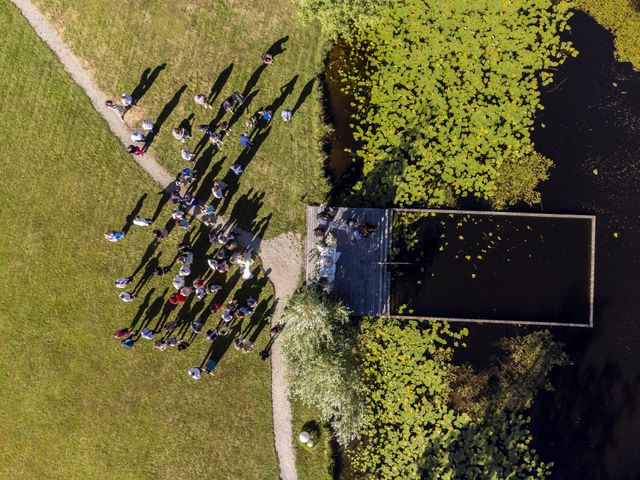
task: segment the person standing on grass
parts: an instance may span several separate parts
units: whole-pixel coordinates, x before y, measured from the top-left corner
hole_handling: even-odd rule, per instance
[[[240,134],[240,145],[245,148],[251,148],[252,144],[253,146],[252,142],[248,136],[244,134]]]
[[[155,127],[151,120],[147,118],[142,123],[142,129],[149,132],[154,133],[155,133]]]
[[[131,331],[130,328],[124,328],[117,330],[113,335],[114,338],[121,338],[129,335]]]
[[[183,143],[186,142],[187,139],[191,138],[190,132],[189,132],[187,128],[179,127],[177,127],[172,129],[172,134],[175,139]]]
[[[121,341],[121,345],[126,348],[130,349],[131,348],[135,345],[136,341],[133,337],[129,337]]]
[[[214,180],[213,185],[212,192],[214,197],[218,199],[222,199],[224,196],[224,191],[227,187],[227,185],[224,181],[220,180]]]
[[[195,380],[199,380],[201,377],[201,369],[196,367],[192,367],[194,368],[190,368],[188,371],[189,376]]]
[[[290,122],[292,117],[292,111],[289,109],[284,109],[281,113],[281,119],[286,123]]]
[[[129,145],[127,148],[128,153],[132,154],[135,157],[139,156],[143,156],[145,153],[141,148],[135,145]]]
[[[194,154],[187,149],[186,148],[182,148],[184,149],[181,149],[181,153],[182,159],[189,162],[193,162],[195,158],[195,154]]]
[[[166,267],[158,266],[154,271],[154,275],[159,277],[164,275],[171,271],[171,267],[169,266],[164,266]]]
[[[228,122],[227,121],[223,121],[220,125],[219,127],[220,129],[220,133],[223,137],[227,135],[231,132],[231,129]]]
[[[128,303],[132,302],[135,298],[131,293],[127,292],[123,292],[119,294],[119,297],[123,302]]]
[[[250,133],[256,128],[257,124],[257,119],[252,114],[252,116],[248,118],[245,122],[245,131],[246,129],[248,133]]]
[[[274,62],[274,58],[273,57],[270,53],[266,52],[261,55],[261,60],[263,64],[268,65],[272,64]]]
[[[156,333],[152,330],[148,328],[144,328],[141,333],[141,337],[147,340],[151,340],[154,338],[155,334]]]
[[[135,143],[141,142],[145,142],[146,139],[144,135],[140,130],[135,130],[131,135],[131,140]]]
[[[126,233],[124,231],[110,230],[104,234],[105,238],[110,242],[117,242],[121,240],[125,237]]]
[[[152,225],[153,224],[153,220],[152,220],[138,215],[136,216],[135,216],[133,220],[133,224],[137,226],[147,227]]]
[[[199,124],[198,126],[197,124],[196,130],[203,133],[208,135],[210,133],[211,129],[210,125],[208,124]]]
[[[165,229],[154,229],[152,233],[157,240],[162,240],[166,239],[168,235],[168,231]]]
[[[241,165],[239,164],[234,164],[230,166],[230,170],[235,174],[238,176],[241,176],[243,172],[243,169]]]
[[[234,108],[234,104],[232,98],[227,98],[222,104],[223,109],[228,113],[232,115],[233,115],[235,111]]]
[[[232,97],[236,109],[244,103],[245,99],[245,98],[240,92],[234,91],[232,94],[231,99]]]
[[[121,102],[125,109],[125,112],[131,108],[133,104],[133,100],[130,94],[125,92],[121,96]]]
[[[258,114],[261,118],[267,122],[270,122],[272,118],[272,111],[270,110],[260,110],[258,113]]]
[[[198,94],[194,96],[194,100],[196,104],[204,107],[208,109],[212,108],[211,104],[207,101],[207,99],[206,95],[202,94]]]
[[[105,107],[111,110],[117,114],[122,121],[125,113],[125,108],[119,105],[118,105],[111,100],[106,100],[105,103]]]
[[[115,284],[116,288],[120,288],[121,289],[125,288],[133,282],[133,277],[120,277],[115,280]]]

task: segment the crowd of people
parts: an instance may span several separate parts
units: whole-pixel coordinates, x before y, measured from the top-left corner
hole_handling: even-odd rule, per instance
[[[180,309],[183,304],[204,301],[207,297],[212,299],[199,318],[188,321],[178,313],[174,321],[160,322],[152,329],[146,321],[140,326],[134,324],[118,329],[113,335],[123,347],[130,349],[136,347],[140,341],[147,341],[159,351],[163,352],[174,347],[179,352],[188,348],[203,331],[207,323],[216,323],[202,335],[208,343],[231,334],[235,322],[240,322],[253,316],[259,302],[250,296],[243,298],[234,298],[224,303],[216,298],[223,289],[231,290],[234,285],[225,285],[229,272],[235,268],[243,282],[253,279],[254,252],[250,247],[241,245],[235,233],[218,222],[216,207],[193,193],[200,173],[191,165],[177,173],[174,189],[168,194],[173,205],[171,219],[167,225],[151,229],[151,241],[160,242],[167,239],[175,226],[179,230],[190,230],[192,218],[197,218],[210,230],[208,236],[209,243],[215,250],[204,258],[196,258],[196,252],[187,240],[178,245],[175,262],[166,266],[158,265],[152,272],[153,276],[170,278],[167,282],[170,292],[164,300],[167,309]],[[215,148],[220,149],[231,132],[231,122],[246,99],[240,92],[235,91],[220,105],[225,112],[231,115],[231,119],[221,121],[218,125],[203,124],[196,127]],[[243,132],[239,136],[240,145],[247,150],[253,147],[252,136],[261,123],[270,123],[274,113],[270,110],[260,110],[246,119]],[[149,134],[157,134],[156,125],[149,119],[145,119],[139,128],[131,133],[132,144],[126,148],[134,157],[145,155]],[[181,159],[193,165],[198,157],[187,146],[193,135],[188,126],[181,125],[172,129],[172,136],[178,143]],[[118,296],[124,303],[135,303],[138,297],[134,288],[136,281],[132,275],[115,279],[115,288],[122,290]],[[124,121],[127,111],[135,106],[135,100],[129,93],[123,93],[119,104],[109,99],[104,104]],[[187,373],[194,379],[200,379],[203,372],[212,374],[220,359],[212,356],[204,360],[203,365],[190,368]],[[215,179],[211,185],[212,202],[220,201],[228,195],[228,183],[223,179]],[[233,341],[234,348],[243,353],[253,352],[254,343],[240,333]],[[126,237],[128,228],[120,230],[110,230],[104,234],[108,242],[120,242]],[[154,219],[136,215],[131,221],[132,225],[144,228],[154,227]],[[271,329],[271,339],[259,356],[263,359],[267,359],[273,341],[282,329],[280,325]],[[204,93],[193,96],[195,105],[206,110],[214,107]],[[230,168],[230,175],[242,176],[245,167],[235,162]],[[285,108],[281,113],[282,122],[289,122],[293,116],[291,110]],[[260,57],[265,66],[274,62],[273,55],[266,53]],[[197,275],[193,272],[196,262],[202,262],[205,272]]]

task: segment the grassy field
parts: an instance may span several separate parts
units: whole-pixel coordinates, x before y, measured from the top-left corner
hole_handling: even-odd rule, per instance
[[[47,48],[38,39],[12,5],[0,3],[0,30],[4,33],[0,48],[0,87],[4,100],[0,105],[0,126],[4,134],[0,191],[4,206],[0,212],[0,284],[5,292],[0,301],[0,392],[0,478],[51,479],[276,479],[278,474],[272,436],[269,365],[260,361],[256,353],[244,355],[229,347],[232,335],[215,344],[214,356],[223,356],[216,376],[194,381],[187,376],[187,368],[201,364],[211,344],[198,337],[185,352],[160,352],[141,339],[132,351],[121,347],[110,334],[142,313],[141,322],[160,307],[170,278],[153,278],[132,305],[119,302],[113,280],[118,276],[134,272],[144,254],[150,252],[150,231],[134,226],[122,242],[111,245],[101,235],[107,228],[120,228],[145,191],[140,213],[151,217],[158,204],[157,188],[129,158]],[[171,238],[157,248],[161,264],[172,261],[180,235],[174,231]],[[242,288],[239,298],[259,288],[266,303],[272,292],[260,276]],[[256,351],[267,341],[263,323],[252,326],[251,337],[258,335]],[[196,315],[196,309],[180,311],[183,319]],[[108,11],[113,21],[122,17],[115,8]],[[159,216],[158,224],[167,220],[168,205]],[[160,88],[149,93],[149,99],[162,97]],[[197,232],[192,226],[191,239],[201,245]],[[254,315],[253,321],[264,320],[263,315]]]
[[[303,25],[298,18],[296,3],[291,0],[258,0],[250,2],[238,0],[181,2],[125,0],[110,1],[108,9],[102,0],[37,0],[36,4],[63,33],[63,37],[76,53],[87,62],[99,87],[114,97],[136,88],[144,71],[164,65],[134,110],[127,115],[127,123],[137,128],[144,117],[163,119],[161,129],[151,148],[160,162],[172,172],[185,166],[179,155],[180,148],[171,135],[170,130],[187,118],[192,126],[218,119],[221,102],[236,89],[248,97],[246,112],[240,115],[221,152],[206,148],[200,150],[199,167],[209,171],[200,194],[209,196],[212,179],[225,176],[240,154],[238,140],[247,115],[268,106],[272,107],[275,117],[270,126],[264,125],[254,141],[253,153],[242,157],[246,170],[223,212],[237,218],[240,225],[249,228],[252,222],[267,221],[266,238],[288,230],[303,230],[304,203],[322,200],[328,190],[322,167],[324,156],[321,149],[321,140],[327,129],[322,123],[321,94],[316,77],[321,71],[326,45],[320,42],[318,25]],[[193,97],[197,93],[213,94],[215,109],[207,110],[195,105]],[[277,53],[274,64],[261,69],[260,54],[269,49]],[[278,114],[284,107],[295,110],[293,122],[284,125]],[[193,150],[199,144],[200,134],[186,144]]]
[[[292,401],[293,429],[294,440],[296,451],[296,460],[298,476],[301,480],[330,480],[333,478],[331,469],[333,462],[331,456],[332,452],[330,442],[330,438],[331,434],[326,425],[321,422],[317,412],[298,401]],[[316,428],[319,433],[315,446],[311,449],[306,447],[297,440],[299,434],[305,429],[309,429],[310,425]]]

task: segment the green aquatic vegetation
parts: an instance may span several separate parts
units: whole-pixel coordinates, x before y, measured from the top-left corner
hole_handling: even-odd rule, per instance
[[[536,201],[535,186],[546,174],[550,161],[535,153],[531,137],[535,114],[540,108],[540,87],[552,82],[552,73],[568,55],[576,53],[570,43],[561,40],[559,34],[568,28],[569,2],[548,0],[497,2],[489,0],[407,0],[382,7],[377,21],[368,23],[365,29],[355,26],[355,32],[349,39],[349,58],[344,73],[344,90],[355,97],[354,130],[360,145],[355,154],[363,160],[363,179],[354,190],[372,203],[393,202],[397,204],[438,206],[451,203],[458,197],[470,195],[489,200],[498,207],[520,200]]]

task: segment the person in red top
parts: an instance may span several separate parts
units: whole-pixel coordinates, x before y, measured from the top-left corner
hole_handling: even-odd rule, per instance
[[[138,146],[134,145],[130,145],[127,147],[127,151],[135,157],[138,156],[142,156],[144,155],[144,151]]]
[[[170,295],[168,301],[171,305],[177,305],[179,302],[178,295],[180,294],[176,293],[174,293]]]

